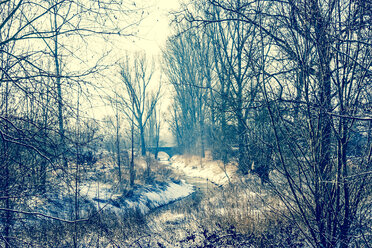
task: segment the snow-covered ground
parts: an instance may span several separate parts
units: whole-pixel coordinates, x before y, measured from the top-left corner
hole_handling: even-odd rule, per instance
[[[101,183],[93,181],[81,184],[80,189],[79,206],[80,218],[87,218],[97,210],[110,211],[114,212],[118,214],[123,213],[138,212],[145,214],[154,209],[178,200],[188,196],[194,192],[194,187],[182,181],[173,181],[157,183],[145,186],[141,185],[136,186],[132,191],[128,191],[125,195],[117,193],[119,191],[116,186],[105,183]],[[38,198],[32,199],[32,204],[37,212],[54,217],[67,220],[74,220],[74,214],[75,199],[73,193],[63,195],[59,193],[55,192],[49,194],[42,200]]]
[[[117,213],[128,213],[132,211],[136,211],[145,214],[154,209],[191,195],[195,190],[193,183],[192,179],[208,180],[217,185],[223,185],[228,183],[231,177],[235,175],[236,167],[230,164],[225,167],[220,161],[214,161],[209,158],[201,158],[197,156],[192,156],[178,155],[170,158],[165,154],[159,153],[159,157],[163,166],[169,166],[175,173],[182,174],[180,178],[186,178],[187,183],[183,180],[170,180],[166,182],[157,182],[151,185],[136,185],[132,191],[120,190],[118,186],[109,182],[104,183],[92,179],[82,182],[79,187],[79,204],[80,218],[86,218],[97,210],[110,211]],[[70,220],[74,218],[74,211],[75,201],[74,192],[69,193],[56,191],[51,193],[44,199],[33,199],[36,210],[44,214],[59,218]],[[140,163],[140,166],[145,166]]]
[[[156,208],[170,203],[188,196],[194,192],[194,188],[192,185],[188,184],[183,181],[176,182],[169,182],[159,183],[152,185],[144,186],[140,186],[133,190],[130,195],[115,197],[105,200],[94,198],[91,200],[99,201],[105,204],[105,209],[111,209],[116,212],[125,211],[131,211],[133,210],[141,212],[142,214],[146,214],[151,210]]]
[[[176,171],[180,171],[184,173],[188,177],[192,177],[196,178],[207,179],[213,183],[218,185],[222,185],[227,184],[236,173],[236,166],[228,163],[225,167],[221,161],[217,161],[207,157],[205,158],[200,158],[199,156],[195,156],[175,155],[170,160],[170,166]]]

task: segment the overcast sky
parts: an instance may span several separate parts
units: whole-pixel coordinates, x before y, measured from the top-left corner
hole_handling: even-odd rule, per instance
[[[114,38],[110,59],[118,60],[122,59],[127,52],[131,52],[143,50],[146,52],[148,58],[161,56],[161,49],[163,48],[168,37],[172,33],[169,25],[171,20],[169,14],[170,11],[179,9],[179,0],[134,0],[138,8],[144,7],[145,19],[140,24],[138,28],[139,32],[136,36],[128,38],[129,37],[123,37],[118,39]],[[109,115],[113,115],[112,107],[103,103],[96,102],[96,103],[92,110],[93,117],[100,119],[104,116]],[[163,122],[161,133],[161,140],[165,141],[169,144],[172,143],[172,138],[168,129],[169,128],[167,124]],[[120,85],[120,77],[119,70],[114,69],[104,81],[110,84],[109,82],[119,82],[118,88]],[[168,108],[169,110],[170,98],[170,94],[163,94],[161,101],[161,107],[163,114],[166,114]],[[156,61],[156,72],[153,77],[154,84],[158,83],[161,74],[159,61]],[[164,88],[170,87],[164,83],[165,76],[162,76],[163,87],[163,92],[170,92]]]
[[[161,50],[165,44],[167,38],[171,33],[170,27],[169,25],[171,20],[169,14],[170,11],[179,9],[179,0],[141,0],[144,2],[149,3],[154,3],[149,9],[149,16],[141,23],[140,28],[140,36],[135,43],[135,47],[141,50],[144,49],[148,56],[157,56],[161,54]],[[161,141],[166,143],[166,145],[172,145],[174,141],[169,128],[168,124],[163,122],[160,137],[161,135]],[[161,108],[163,113],[163,117],[169,118],[169,115],[166,110],[170,108],[170,94],[163,94],[161,101]],[[163,92],[169,92],[169,90],[166,90],[169,86],[163,83]],[[166,76],[162,76],[162,80],[163,82]],[[160,69],[158,66],[158,70]]]
[[[148,55],[158,55],[162,46],[164,45],[166,40],[170,33],[169,23],[170,23],[169,11],[173,10],[177,10],[179,7],[179,0],[140,0],[141,4],[144,6],[148,6],[145,11],[148,11],[149,15],[143,20],[139,27],[139,33],[138,37],[133,38],[132,42],[133,48],[130,44],[128,50],[135,49],[141,50],[145,49]]]

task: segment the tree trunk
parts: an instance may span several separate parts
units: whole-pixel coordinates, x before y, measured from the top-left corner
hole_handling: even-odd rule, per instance
[[[245,138],[244,140],[245,134],[245,127],[243,117],[241,100],[239,98],[238,101],[237,117],[238,125],[238,140],[239,154],[238,159],[239,157],[239,169],[241,173],[246,174],[248,173],[248,169],[247,164],[245,153]]]
[[[199,99],[200,108],[199,106],[199,119],[200,137],[200,154],[203,159],[205,156],[205,143],[204,138],[205,140],[204,133],[204,115],[202,105],[203,98],[201,96]],[[201,92],[200,94],[202,94]]]
[[[330,62],[329,47],[330,45],[325,30],[326,28],[324,23],[320,21],[321,17],[316,15],[315,19],[318,19],[317,26],[317,38],[319,62],[318,72],[320,112],[319,117],[319,137],[320,141],[317,142],[320,147],[315,151],[319,154],[315,154],[318,159],[318,168],[316,181],[318,186],[318,192],[316,198],[316,218],[318,225],[320,237],[319,238],[323,247],[327,247],[329,244],[325,234],[331,234],[331,228],[326,226],[327,213],[326,207],[333,199],[327,199],[331,192],[332,185],[324,182],[328,182],[331,178],[332,164],[330,159],[331,147],[331,116],[328,114],[332,111],[331,100],[331,81]],[[316,8],[314,13],[319,13],[320,10]]]
[[[131,158],[129,170],[130,170],[129,174],[130,174],[129,184],[130,188],[133,188],[134,184],[135,177],[134,162],[134,123],[132,118],[131,131]]]
[[[143,126],[141,124],[140,129],[140,138],[141,148],[141,152],[142,156],[146,156],[146,150],[145,135],[145,131]]]
[[[4,164],[4,170],[5,183],[4,187],[5,203],[5,208],[7,209],[12,209],[10,195],[9,189],[10,191],[10,176],[9,163],[9,159],[5,159]],[[4,232],[5,244],[5,248],[10,248],[10,239],[9,239],[11,227],[12,217],[12,215],[10,211],[6,211],[5,214]],[[7,120],[8,116],[8,106],[9,102],[8,98],[9,94],[9,86],[8,82],[6,82],[5,95],[5,117]],[[8,142],[3,140],[4,144],[3,147],[4,151],[4,155],[7,157],[10,155],[6,154],[9,152]],[[5,132],[7,132],[8,126],[7,122],[5,125]]]
[[[156,129],[155,144],[155,159],[158,159],[159,146],[160,136],[160,119],[159,122],[156,122]]]
[[[63,116],[63,104],[61,80],[61,76],[59,60],[58,37],[57,14],[57,6],[55,6],[54,9],[54,29],[55,33],[54,44],[54,50],[53,52],[55,65],[56,75],[57,98],[58,112],[59,133],[60,137],[60,151],[62,155],[63,164],[66,169],[68,166],[67,160],[65,154],[66,147],[65,140],[65,134]]]
[[[46,159],[42,159],[40,166],[40,189],[41,193],[45,193],[46,192],[47,174],[47,161],[44,160]],[[46,106],[45,105],[43,108],[43,119],[44,123],[43,124],[44,142],[47,143],[48,131],[47,132],[48,124],[48,119],[49,115],[48,114],[48,110]],[[47,104],[49,101],[49,90],[47,87],[46,92],[46,96],[45,103],[47,106]]]
[[[118,172],[119,182],[121,182],[122,175],[121,174],[121,167],[120,150],[120,145],[119,128],[119,119],[118,110],[117,108],[116,119],[116,142],[117,158]]]
[[[248,169],[245,152],[245,123],[243,111],[243,70],[242,65],[243,47],[245,47],[241,44],[245,42],[242,39],[242,31],[241,22],[237,21],[236,27],[237,35],[236,40],[237,38],[236,44],[237,48],[237,71],[235,76],[237,87],[236,97],[237,105],[237,111],[236,115],[238,124],[238,131],[239,139],[238,137],[239,147],[239,169],[241,173],[246,174],[248,173]],[[241,4],[239,0],[237,2],[237,8],[240,8]]]
[[[342,118],[341,120],[342,124],[342,135],[340,145],[341,158],[338,158],[341,160],[342,168],[343,185],[344,195],[344,213],[343,220],[344,220],[341,226],[340,235],[341,248],[347,248],[349,243],[349,239],[348,235],[350,230],[350,226],[352,217],[350,211],[350,198],[349,185],[350,181],[348,179],[349,175],[348,171],[346,151],[347,151],[347,127],[346,120]]]
[[[5,214],[5,225],[4,229],[5,245],[6,248],[10,248],[10,238],[9,240],[11,226],[12,216],[11,212],[10,211],[6,211]],[[7,209],[11,209],[11,203],[9,191],[9,168],[9,164],[6,160],[5,165],[5,181],[6,179],[5,185],[5,189],[4,191],[6,199],[5,200],[5,208]],[[6,150],[7,145],[5,143],[4,147]]]
[[[228,161],[228,151],[227,147],[228,147],[227,141],[228,141],[227,137],[228,133],[227,132],[226,113],[226,101],[223,101],[222,104],[221,120],[221,124],[222,144],[219,144],[219,145],[222,149],[222,160],[225,165]]]

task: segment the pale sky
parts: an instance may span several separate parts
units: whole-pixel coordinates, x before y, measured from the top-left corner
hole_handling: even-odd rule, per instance
[[[144,10],[149,12],[149,14],[142,22],[139,27],[139,33],[138,37],[133,38],[132,44],[129,47],[130,51],[132,49],[145,50],[148,55],[158,55],[162,46],[164,45],[167,38],[171,33],[169,25],[170,21],[169,11],[176,10],[179,8],[179,0],[142,0],[138,2],[140,2],[145,6],[149,6]]]
[[[139,28],[140,32],[139,38],[134,43],[135,47],[140,50],[145,50],[148,56],[161,56],[161,49],[163,48],[168,37],[171,33],[170,23],[171,19],[170,20],[169,12],[173,10],[177,10],[179,7],[179,0],[141,0],[144,2],[153,4],[149,9],[149,15],[141,24]],[[162,141],[167,143],[167,145],[172,145],[174,141],[170,131],[168,124],[163,122],[160,137]],[[169,110],[170,96],[169,94],[163,94],[161,101],[161,110],[165,115],[167,110]],[[163,92],[168,92],[170,91],[166,88],[170,86],[163,83]],[[159,78],[160,69],[158,65],[158,73],[156,73],[155,78]],[[163,82],[166,76],[162,76],[162,80]]]
[[[136,36],[128,38],[129,37],[113,38],[112,51],[109,60],[119,60],[124,57],[127,52],[131,52],[143,50],[145,51],[149,59],[152,57],[156,58],[161,56],[161,49],[163,48],[168,37],[171,33],[170,22],[171,20],[169,14],[170,11],[179,9],[179,0],[134,0],[138,8],[144,6],[145,18],[140,24],[138,28],[139,32]],[[108,114],[112,116],[113,112],[111,106],[103,105],[99,104],[93,107],[93,116],[99,119]],[[119,88],[120,86],[120,80],[119,67],[110,72],[110,74],[103,80],[110,85],[110,82],[119,82]],[[166,123],[162,123],[161,140],[165,140],[172,143],[172,138]],[[169,109],[170,95],[168,94],[164,94],[160,102],[162,111],[164,114]],[[159,80],[161,72],[160,64],[156,60],[156,71],[153,77],[154,84],[157,84]],[[164,84],[165,76],[162,76],[163,86],[164,92],[170,92],[165,88],[170,87]],[[106,49],[104,43],[98,43],[104,46],[102,49]]]

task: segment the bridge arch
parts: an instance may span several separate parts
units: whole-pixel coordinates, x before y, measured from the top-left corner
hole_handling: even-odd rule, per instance
[[[166,152],[164,153],[168,154],[169,158],[173,157],[174,155],[181,154],[180,149],[177,147],[172,147],[168,146],[170,147],[157,147],[159,148],[153,147],[149,147],[148,146],[147,151],[153,154],[155,154],[157,152]]]

